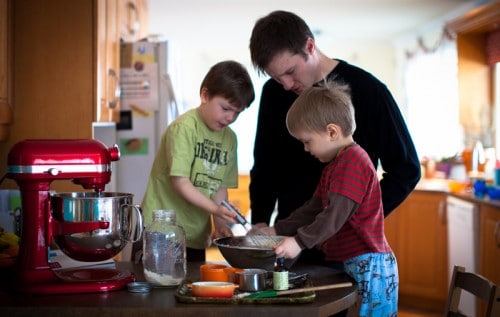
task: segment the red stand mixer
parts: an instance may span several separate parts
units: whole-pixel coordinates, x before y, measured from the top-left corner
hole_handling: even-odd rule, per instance
[[[22,207],[22,228],[15,286],[21,292],[45,294],[84,293],[116,290],[135,280],[132,273],[126,270],[89,268],[71,269],[57,271],[52,269],[48,253],[53,240],[67,256],[80,261],[103,261],[109,259],[122,250],[126,242],[135,241],[123,237],[127,235],[135,235],[139,239],[142,232],[142,217],[138,205],[131,208],[135,217],[136,228],[129,227],[130,216],[125,209],[131,206],[132,194],[109,193],[103,192],[111,176],[111,162],[119,160],[120,152],[117,146],[108,148],[98,140],[25,140],[14,145],[8,155],[8,168],[6,177],[14,180],[20,188]],[[79,193],[54,194],[50,190],[50,184],[56,180],[70,180],[88,190],[95,190]]]

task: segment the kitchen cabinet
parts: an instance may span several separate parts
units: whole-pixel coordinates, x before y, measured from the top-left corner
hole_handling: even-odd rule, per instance
[[[500,1],[491,1],[491,2],[475,8],[458,18],[447,23],[446,27],[448,31],[456,37],[457,50],[458,54],[458,79],[459,91],[460,123],[466,134],[476,138],[489,129],[493,121],[493,115],[494,111],[493,104],[494,89],[493,82],[493,68],[488,61],[488,54],[486,46],[487,40],[489,34],[500,29]],[[484,118],[486,113],[486,121]]]
[[[105,1],[97,1],[97,24],[96,28],[97,32],[97,71],[98,75],[97,82],[97,116],[96,121],[102,122],[111,121],[119,122],[120,100],[119,71],[120,71],[120,33],[119,29],[120,23],[120,4],[125,1],[115,0],[109,0]]]
[[[480,205],[480,241],[479,239],[480,247],[480,271],[479,273],[489,279],[496,284],[500,285],[500,208],[485,204]]]
[[[479,273],[490,280],[495,284],[500,285],[500,211],[500,207],[495,207],[484,202],[480,207],[480,237],[479,241],[480,245]],[[481,304],[479,308],[481,312],[478,316],[484,316],[485,306]]]
[[[448,289],[447,272],[447,248],[446,203],[446,194],[442,192],[424,191],[417,190],[412,192],[404,202],[385,219],[385,233],[389,243],[395,252],[398,261],[400,302],[405,304],[429,308],[441,312],[445,304]]]
[[[113,121],[118,122],[120,113],[120,94],[121,90],[119,85],[120,67],[120,45],[122,41],[127,42],[136,41],[147,36],[148,24],[148,0],[107,0],[105,1],[97,1],[97,30],[98,34],[97,38],[98,54],[98,85],[98,114],[97,121]]]
[[[12,82],[11,75],[11,65],[12,61],[11,46],[11,39],[10,35],[11,27],[9,15],[11,5],[9,0],[0,0],[0,142],[8,139],[10,126],[13,118],[12,113],[12,101],[11,86]]]
[[[95,10],[94,1],[36,0],[26,0],[24,1],[8,1],[12,7],[8,15],[12,22],[12,29],[9,33],[12,38],[12,65],[12,80],[13,98],[12,107],[14,119],[10,126],[10,138],[0,146],[0,171],[0,175],[4,175],[7,165],[7,154],[12,146],[23,139],[36,138],[92,138],[91,126],[96,117],[95,113],[96,79],[95,65],[96,61],[94,34],[96,27],[94,19]],[[8,188],[17,188],[5,180],[2,185]]]
[[[120,25],[120,36],[123,41],[128,42],[137,41],[144,38],[148,36],[148,4],[147,0],[120,0],[120,14],[121,18]]]
[[[27,138],[84,139],[92,138],[92,121],[117,121],[119,117],[119,75],[121,6],[126,0],[85,0],[77,1],[55,0],[26,0],[20,1],[3,0],[13,7],[7,11],[7,20],[11,21],[12,28],[6,36],[12,38],[12,46],[7,48],[15,56],[12,60],[12,102],[13,120],[10,125],[10,138],[5,142],[0,143],[0,153],[8,153],[15,143]],[[7,165],[7,155],[1,155],[0,160],[0,175],[4,175]],[[6,179],[0,186],[4,188],[17,188],[15,184]],[[81,190],[81,187],[69,187],[65,185],[63,190]],[[1,46],[2,53],[6,48]],[[59,190],[56,184],[55,190]]]

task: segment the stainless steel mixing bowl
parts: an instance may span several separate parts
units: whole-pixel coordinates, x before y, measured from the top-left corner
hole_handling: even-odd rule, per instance
[[[233,267],[245,269],[250,268],[254,268],[263,269],[269,271],[273,270],[276,258],[276,255],[273,248],[284,237],[280,236],[248,235],[246,236],[240,236],[219,238],[214,240],[213,243],[217,246],[225,260]],[[297,258],[293,259],[287,259],[285,262],[285,266],[289,268],[293,265]]]
[[[94,192],[72,192],[51,194],[52,217],[64,228],[71,230],[72,234],[54,234],[54,241],[63,252],[75,260],[84,261],[101,261],[106,260],[118,254],[125,246],[127,242],[135,242],[141,238],[143,226],[140,207],[132,204],[133,194],[105,192],[98,193]],[[88,222],[97,222],[100,221],[108,224],[107,228],[81,232],[73,231],[74,226]]]

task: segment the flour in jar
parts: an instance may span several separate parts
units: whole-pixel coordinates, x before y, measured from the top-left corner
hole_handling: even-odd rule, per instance
[[[145,228],[143,239],[143,257],[142,259],[145,277],[148,282],[158,286],[170,286],[179,285],[186,276],[186,241],[184,229],[175,223],[175,211],[171,210],[153,210],[153,223]]]
[[[183,278],[174,278],[173,276],[165,274],[160,274],[145,269],[144,272],[145,277],[147,281],[157,286],[174,286],[179,285],[182,281]]]

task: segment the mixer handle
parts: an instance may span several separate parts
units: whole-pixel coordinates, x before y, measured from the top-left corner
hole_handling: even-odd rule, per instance
[[[121,239],[133,243],[138,241],[142,238],[143,228],[143,220],[142,211],[139,205],[135,205],[123,204],[121,207],[121,226],[122,230],[120,231]],[[130,208],[134,214],[125,212]],[[136,224],[134,226],[129,224]]]

